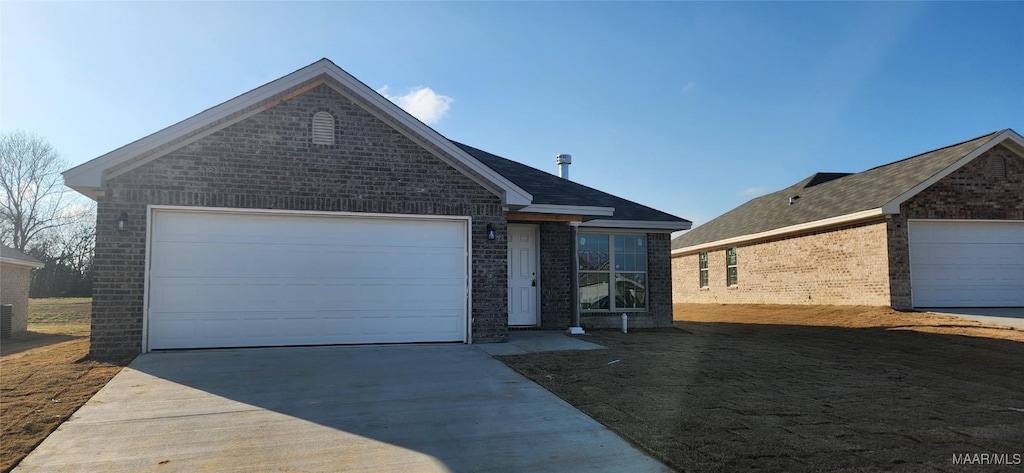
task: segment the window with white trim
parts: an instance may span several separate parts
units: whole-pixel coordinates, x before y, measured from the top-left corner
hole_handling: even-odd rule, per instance
[[[698,254],[699,268],[699,287],[704,288],[709,286],[708,265],[708,252],[701,252]]]
[[[326,111],[321,111],[314,114],[312,121],[312,141],[314,144],[329,145],[335,144],[335,117]]]
[[[737,258],[737,250],[734,246],[726,249],[726,264],[727,286],[736,286],[738,283]]]
[[[584,311],[625,311],[646,309],[646,278],[647,260],[646,235],[581,233],[578,236],[578,272],[580,309]]]

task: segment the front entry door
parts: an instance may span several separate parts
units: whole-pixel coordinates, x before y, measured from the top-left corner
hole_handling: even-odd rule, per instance
[[[508,229],[509,274],[508,279],[509,290],[508,295],[508,324],[512,326],[534,326],[539,325],[538,294],[539,285],[538,262],[538,229],[536,225],[519,225],[509,224]]]

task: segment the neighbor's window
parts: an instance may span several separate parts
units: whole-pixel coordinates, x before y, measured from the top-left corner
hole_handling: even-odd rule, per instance
[[[734,286],[738,284],[737,265],[737,256],[735,247],[731,247],[726,249],[726,252],[727,286]]]
[[[647,256],[645,235],[627,235],[582,233],[578,237],[578,252],[579,298],[581,310],[589,311],[616,310],[641,310],[646,308],[646,272]]]
[[[701,252],[698,254],[699,266],[699,283],[701,288],[707,287],[709,286],[708,267],[708,252]]]
[[[327,112],[322,111],[314,114],[312,121],[312,143],[319,144],[330,145],[335,143],[335,121],[334,116]]]

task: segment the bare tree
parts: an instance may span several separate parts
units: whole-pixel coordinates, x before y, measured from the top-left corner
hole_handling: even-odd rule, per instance
[[[43,233],[80,221],[90,214],[88,207],[83,205],[73,205],[77,197],[63,184],[61,173],[67,166],[66,162],[45,138],[22,131],[0,134],[0,214],[0,241],[24,252],[31,242]]]

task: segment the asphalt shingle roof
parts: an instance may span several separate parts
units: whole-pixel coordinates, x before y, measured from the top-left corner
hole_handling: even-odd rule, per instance
[[[613,207],[615,211],[613,217],[600,217],[600,219],[690,223],[688,220],[603,192],[531,167],[458,142],[454,142],[457,146],[532,195],[534,204]]]
[[[22,261],[29,263],[42,264],[42,261],[32,256],[5,245],[0,245],[0,257]]]
[[[838,173],[817,173],[787,188],[754,199],[674,239],[671,244],[672,249],[683,248],[849,214],[878,208],[953,164],[985,143],[999,131],[854,174]],[[790,197],[799,196],[791,206]]]

